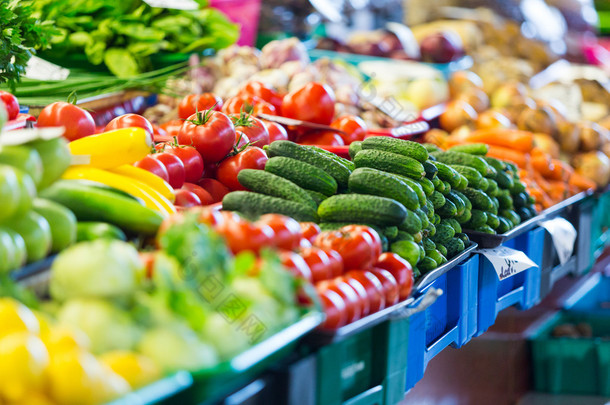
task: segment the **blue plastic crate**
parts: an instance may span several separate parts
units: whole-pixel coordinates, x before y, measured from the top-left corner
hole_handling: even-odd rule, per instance
[[[610,277],[605,276],[601,273],[594,273],[589,277],[580,285],[576,289],[563,304],[563,308],[572,312],[584,313],[598,315],[606,316],[610,317]]]
[[[544,228],[536,228],[505,242],[504,246],[522,251],[535,263],[539,266],[530,268],[501,281],[499,280],[496,272],[490,262],[481,254],[478,284],[479,288],[478,307],[476,323],[476,336],[480,335],[493,325],[499,312],[514,305],[521,309],[528,309],[534,306],[540,299],[540,292],[541,270],[545,232]]]
[[[478,282],[479,255],[475,255],[455,267],[440,277],[424,290],[414,305],[418,305],[423,296],[429,289],[434,288],[443,290],[443,294],[431,305],[423,311],[412,315],[409,319],[409,329],[407,355],[406,391],[410,389],[421,379],[429,361],[448,346],[460,347],[468,342],[473,336],[476,330],[475,328]]]

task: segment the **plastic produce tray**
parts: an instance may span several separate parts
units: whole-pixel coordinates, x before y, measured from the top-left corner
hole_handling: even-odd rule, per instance
[[[183,397],[180,396],[191,386],[193,381],[191,375],[187,372],[178,372],[155,382],[133,392],[106,405],[138,405],[167,404],[174,403]]]
[[[608,317],[610,323],[610,277],[606,276],[601,273],[596,273],[590,275],[586,280],[573,291],[570,292],[570,296],[565,300],[562,307],[575,313],[583,313],[604,316]]]

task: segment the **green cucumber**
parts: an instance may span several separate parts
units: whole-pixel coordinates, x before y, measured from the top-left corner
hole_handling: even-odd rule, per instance
[[[407,213],[406,207],[392,199],[376,196],[357,194],[344,194],[330,197],[323,201],[318,208],[318,214],[321,220],[325,222],[345,222],[357,220],[362,221],[380,226],[389,226],[403,223]]]
[[[430,179],[431,180],[435,179],[437,176],[438,169],[435,164],[431,161],[429,160],[424,161],[422,164],[426,173],[426,178]]]
[[[442,194],[435,190],[429,198],[429,200],[433,205],[435,211],[441,207],[446,203],[446,199]]]
[[[394,153],[373,149],[364,149],[355,156],[354,161],[356,167],[368,167],[413,178],[418,180],[424,178],[425,172],[422,164],[418,161],[412,158]]]
[[[419,208],[419,203],[418,196],[412,188],[396,176],[375,169],[367,168],[358,168],[349,176],[348,186],[349,190],[354,193],[374,195],[391,198],[402,204],[407,208],[413,210]]]
[[[338,163],[343,165],[351,171],[355,169],[354,163],[350,160],[341,157],[334,153],[316,146],[310,145],[300,145],[319,153],[333,160]]]
[[[435,213],[439,215],[443,218],[453,217],[457,215],[457,208],[455,204],[450,200],[446,200],[445,204],[441,207],[437,209],[435,209]]]
[[[243,191],[234,191],[225,195],[222,202],[223,209],[230,211],[244,212],[248,216],[257,216],[272,213],[282,214],[303,222],[317,222],[316,210],[308,205],[258,193]]]
[[[318,205],[306,191],[291,181],[267,171],[251,169],[244,169],[239,172],[237,177],[240,184],[250,191],[304,204],[316,209]]]
[[[76,226],[76,241],[78,242],[91,241],[99,239],[113,239],[125,241],[126,237],[125,233],[119,228],[110,224],[102,222],[78,222]]]
[[[489,145],[482,143],[474,143],[470,144],[463,144],[452,147],[447,151],[460,152],[475,155],[481,155],[483,156],[487,154],[489,150]]]
[[[354,141],[349,145],[349,149],[348,151],[349,155],[352,160],[355,158],[356,154],[362,150],[362,141]]]
[[[272,157],[266,162],[265,171],[269,172],[286,179],[305,189],[316,191],[328,196],[335,194],[337,191],[337,183],[335,179],[322,169],[312,165],[296,159],[285,157]]]
[[[423,226],[422,222],[419,215],[415,212],[407,209],[407,213],[405,218],[402,223],[398,224],[399,229],[407,232],[411,234],[414,234],[422,230]]]
[[[446,152],[433,152],[431,155],[435,157],[440,162],[450,165],[461,165],[471,167],[477,170],[482,176],[486,176],[492,173],[493,168],[484,160],[481,157],[461,152],[448,151]]]
[[[389,137],[375,136],[377,137],[367,137],[362,143],[362,149],[372,149],[384,151],[406,156],[421,162],[425,162],[428,158],[428,152],[424,146],[416,142]]]

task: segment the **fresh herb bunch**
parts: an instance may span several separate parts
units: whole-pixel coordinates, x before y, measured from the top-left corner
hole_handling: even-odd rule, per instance
[[[150,57],[161,52],[176,54],[186,54],[207,49],[221,49],[230,45],[237,40],[239,32],[238,26],[230,22],[224,14],[213,8],[207,8],[204,0],[198,0],[199,10],[182,10],[152,7],[141,0],[38,0],[30,2],[36,12],[36,16],[44,20],[52,21],[59,33],[51,38],[52,48],[44,53],[44,57],[59,64],[83,67],[84,60],[78,60],[74,56],[86,55],[86,60],[93,65],[105,66],[117,77],[130,77],[152,69],[153,65]]]
[[[50,22],[42,23],[32,16],[32,7],[26,3],[18,0],[0,0],[0,83],[8,83],[12,89],[25,71],[26,64],[37,49],[46,49],[49,45],[49,40],[54,31]]]

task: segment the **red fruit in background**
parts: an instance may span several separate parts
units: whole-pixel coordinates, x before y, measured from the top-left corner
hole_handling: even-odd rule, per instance
[[[225,115],[217,111],[208,110],[191,115],[188,120],[184,121],[178,136],[178,141],[180,145],[192,146],[199,152],[206,163],[211,162],[217,162],[221,160],[232,150],[235,139],[235,129],[230,119]]]
[[[278,253],[281,263],[286,267],[292,271],[295,276],[299,277],[311,282],[312,278],[311,270],[303,258],[298,254],[294,252],[286,250],[283,250]]]
[[[274,106],[277,111],[279,111],[281,107],[282,102],[282,98],[277,91],[271,87],[261,82],[255,81],[250,81],[243,86],[240,91],[240,94],[243,94],[257,97]]]
[[[187,119],[198,111],[211,110],[221,111],[223,103],[221,98],[212,93],[203,93],[201,94],[191,94],[184,97],[178,105],[178,115],[182,120]]]
[[[268,158],[265,152],[259,147],[250,146],[235,155],[225,159],[219,164],[217,172],[217,179],[230,190],[246,190],[239,182],[237,178],[238,173],[244,169],[254,169],[263,170],[266,162]]]
[[[388,271],[383,269],[379,269],[373,268],[370,272],[378,278],[382,285],[384,291],[386,307],[396,304],[399,300],[399,287],[397,282],[393,275]]]
[[[379,268],[387,270],[393,275],[397,282],[399,287],[399,300],[404,300],[410,296],[414,282],[412,268],[411,264],[394,253],[386,252],[380,255],[376,263],[374,264],[375,268]]]
[[[431,34],[423,38],[420,44],[421,56],[423,61],[434,63],[448,63],[461,57],[464,55],[463,43],[459,35],[452,31],[444,31]]]
[[[274,122],[267,121],[262,119],[261,121],[267,130],[269,134],[269,141],[270,143],[277,140],[288,140],[288,134],[285,128],[281,125]]]
[[[304,248],[300,250],[300,254],[308,265],[311,271],[313,281],[317,282],[331,278],[330,260],[327,254],[323,250],[316,247],[310,247],[308,248]]]
[[[334,132],[328,131],[315,131],[317,132],[307,134],[303,136],[299,139],[299,144],[310,145],[316,145],[337,146],[341,146],[345,145],[343,138],[338,134]]]
[[[181,160],[185,169],[185,182],[194,183],[198,181],[202,177],[204,170],[204,162],[198,151],[192,147],[182,147],[173,145],[165,148],[165,152],[173,154]]]
[[[229,189],[224,185],[215,179],[209,178],[201,178],[196,184],[200,186],[206,190],[210,194],[213,199],[214,203],[222,201],[222,199],[228,192],[229,194]]]
[[[122,128],[135,127],[143,128],[146,132],[153,136],[154,130],[152,124],[144,117],[138,114],[125,114],[115,118],[108,123],[105,128],[105,131],[108,131]]]
[[[352,228],[344,227],[339,230],[322,232],[314,239],[313,245],[326,250],[335,250],[343,257],[344,270],[361,269],[369,269],[378,258],[380,248],[367,231],[363,229],[369,227]]]
[[[18,99],[12,94],[8,92],[4,91],[0,91],[0,100],[4,103],[8,116],[8,120],[12,120],[16,119],[19,113],[19,106]]]
[[[335,110],[335,97],[333,92],[328,86],[318,83],[312,82],[284,96],[281,111],[282,115],[286,117],[320,124],[329,125],[332,121]]]
[[[241,132],[245,134],[249,140],[250,144],[254,146],[262,147],[269,144],[269,134],[265,126],[262,121],[245,113],[242,113],[238,115],[232,114],[230,117],[235,127],[236,132]]]
[[[235,254],[246,250],[258,253],[261,249],[269,246],[274,237],[272,228],[263,224],[254,224],[247,221],[227,221],[216,229],[225,239],[231,251]]]
[[[359,117],[351,115],[345,115],[331,122],[331,127],[335,128],[344,132],[346,134],[338,134],[343,140],[345,145],[348,145],[355,141],[362,141],[365,137],[368,130],[366,123]]]
[[[162,163],[165,167],[168,173],[170,186],[176,189],[181,188],[184,183],[185,179],[185,169],[184,165],[180,159],[176,155],[166,152],[158,153],[151,155],[156,159]]]
[[[169,175],[167,170],[164,164],[160,160],[155,159],[151,156],[147,156],[134,164],[134,166],[150,172],[156,175],[164,180],[169,183]]]
[[[174,204],[178,207],[187,208],[194,207],[203,205],[200,199],[195,193],[185,189],[178,189],[174,190],[175,200]]]
[[[329,266],[332,279],[333,278],[338,277],[342,275],[344,271],[344,267],[343,260],[340,254],[334,250],[330,249],[325,251],[329,257],[330,261],[330,266]]]
[[[345,276],[340,276],[344,281],[350,285],[359,296],[362,307],[362,317],[369,315],[370,311],[370,300],[368,296],[367,291],[363,284],[354,278],[343,275]]]
[[[277,111],[275,107],[273,105],[269,103],[264,101],[259,101],[261,102],[256,103],[252,109],[252,115],[257,116],[261,114],[273,115],[277,115]]]
[[[346,305],[347,319],[346,323],[351,323],[361,318],[363,309],[363,306],[361,302],[360,297],[352,287],[348,283],[338,277],[337,279],[327,280],[316,284],[316,288],[319,293],[323,293],[324,291],[329,290],[336,292],[343,300]]]
[[[214,203],[214,200],[210,194],[206,190],[199,186],[195,184],[189,183],[184,183],[181,189],[189,191],[195,194],[200,199],[201,203],[200,205],[209,205]]]
[[[302,249],[311,248],[312,246],[311,242],[307,239],[306,238],[302,238],[299,243],[299,249]]]
[[[211,163],[205,162],[204,165],[204,170],[203,177],[206,178],[216,178],[217,171],[218,167],[218,163]]]
[[[44,107],[38,118],[37,125],[40,127],[54,127],[63,126],[65,129],[64,137],[70,141],[94,134],[96,130],[95,121],[89,112],[75,105],[65,102],[55,102]]]
[[[385,291],[381,282],[375,275],[368,271],[362,270],[353,270],[346,273],[345,277],[348,283],[352,284],[350,278],[354,279],[358,282],[365,288],[370,305],[370,309],[369,313],[371,314],[385,308]]]
[[[300,224],[302,231],[304,239],[305,238],[312,242],[315,238],[321,231],[319,225],[313,222],[301,222]]]
[[[179,119],[175,119],[161,124],[158,126],[165,131],[165,134],[169,141],[171,141],[172,140],[174,136],[178,136],[184,122],[184,120]]]
[[[346,305],[341,296],[334,291],[330,290],[326,290],[320,293],[320,300],[324,311],[327,317],[320,327],[330,329],[335,329],[346,324],[348,319]]]
[[[270,226],[273,230],[275,234],[274,245],[279,248],[289,250],[293,250],[298,248],[302,235],[301,227],[297,221],[292,218],[278,214],[267,214],[261,216],[256,223],[261,223]]]

